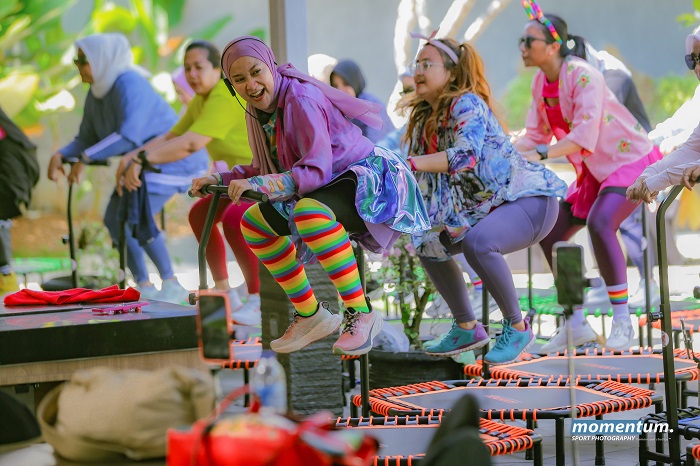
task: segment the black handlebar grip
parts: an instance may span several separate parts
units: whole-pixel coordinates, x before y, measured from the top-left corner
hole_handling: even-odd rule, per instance
[[[70,164],[72,165],[82,161],[88,165],[97,166],[110,166],[110,162],[109,159],[84,161],[77,157],[63,157],[61,161],[65,164]]]
[[[241,194],[241,199],[250,201],[259,202],[266,202],[269,200],[269,196],[267,194],[251,190],[246,190]],[[212,185],[206,185],[200,190],[206,194],[212,194],[217,192],[223,195],[226,195],[228,191],[228,186]],[[188,192],[188,196],[195,197],[194,192],[191,188]]]

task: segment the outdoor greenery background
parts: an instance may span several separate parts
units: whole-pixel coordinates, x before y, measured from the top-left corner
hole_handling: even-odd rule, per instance
[[[49,137],[53,150],[57,149],[67,128],[79,119],[87,88],[81,83],[72,61],[75,51],[73,45],[76,38],[87,34],[105,32],[123,32],[132,43],[135,60],[161,79],[181,64],[184,47],[190,38],[213,39],[235,19],[233,14],[210,11],[208,17],[212,19],[186,34],[177,33],[185,18],[188,0],[119,0],[115,3],[103,0],[1,0],[0,5],[0,105],[33,137]],[[397,294],[405,332],[416,346],[422,313],[433,291],[423,272],[404,237],[388,255],[380,284],[389,287]],[[84,254],[100,258],[103,271],[113,270],[116,254],[101,223],[100,208],[108,187],[113,186],[113,174],[104,169],[94,169],[79,186],[75,202],[91,204],[83,218],[80,233]],[[693,73],[673,74],[653,78],[635,69],[628,63],[652,123],[663,121],[692,96],[698,83]],[[526,113],[531,100],[530,85],[533,72],[520,66],[518,73],[497,97],[510,130],[523,128]],[[14,250],[18,256],[43,255],[67,255],[67,248],[54,238],[44,219],[40,232],[24,230],[18,236],[32,239],[26,249]],[[169,235],[173,232],[173,225],[185,224],[184,233],[189,234],[186,218],[187,207],[181,204],[169,212]],[[686,27],[698,23],[700,0],[694,0],[690,12],[677,18],[678,22]],[[65,198],[59,189],[59,195],[53,195],[52,204],[32,205],[32,209],[58,212],[65,207]],[[237,31],[266,38],[266,29],[242,26]],[[172,93],[166,95],[178,112],[179,104]],[[625,56],[608,46],[607,50],[625,62]],[[329,36],[328,41],[342,42],[341,38]],[[451,2],[442,1],[424,5],[434,6]],[[175,202],[188,202],[178,197]],[[310,29],[321,25],[309,24]],[[75,15],[77,6],[81,15]]]

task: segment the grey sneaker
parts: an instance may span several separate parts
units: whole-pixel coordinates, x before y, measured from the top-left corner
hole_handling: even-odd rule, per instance
[[[342,322],[342,316],[331,313],[329,309],[329,303],[320,301],[316,313],[308,317],[304,317],[295,312],[293,321],[283,336],[271,342],[270,346],[272,350],[278,353],[290,353],[301,349],[336,332],[339,328]]]
[[[160,291],[158,293],[156,299],[160,301],[167,302],[175,304],[188,305],[188,301],[189,291],[184,288],[175,277],[163,280]]]
[[[141,299],[156,300],[158,299],[158,295],[159,291],[152,283],[147,285],[143,285],[138,287],[140,294]]]

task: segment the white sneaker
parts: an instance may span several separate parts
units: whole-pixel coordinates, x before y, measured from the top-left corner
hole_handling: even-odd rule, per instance
[[[607,339],[605,346],[608,349],[619,351],[631,349],[630,348],[635,336],[634,329],[630,319],[619,319],[619,322],[613,319],[612,327],[610,336]]]
[[[602,286],[589,288],[585,295],[584,300],[584,306],[606,305],[610,305],[610,299],[607,291],[607,287],[604,285]]]
[[[243,303],[237,290],[232,288],[227,292],[231,309],[232,312],[239,310],[243,305]]]
[[[230,315],[233,322],[241,325],[254,326],[261,326],[260,294],[255,294],[253,295],[249,295],[245,304]]]
[[[634,308],[645,307],[646,303],[645,288],[645,279],[641,279],[637,290],[629,299],[628,304],[630,308]],[[650,290],[651,306],[656,308],[660,303],[660,292],[658,284],[652,279],[650,282]]]
[[[339,328],[342,322],[342,316],[330,312],[328,302],[320,302],[316,313],[308,317],[303,317],[295,311],[293,321],[287,329],[282,337],[270,342],[270,346],[272,350],[278,353],[290,353],[301,349],[336,332]]]
[[[556,332],[549,342],[542,346],[540,350],[540,354],[547,354],[560,352],[565,350],[568,347],[566,323],[559,326]],[[576,347],[592,341],[596,341],[599,337],[585,319],[582,324],[572,329],[572,338],[573,346]]]
[[[189,299],[189,291],[184,288],[175,277],[163,280],[160,291],[158,293],[156,299],[160,301],[176,304],[182,304],[186,305],[189,304],[188,297]]]
[[[248,287],[247,285],[244,281],[242,284],[237,286],[238,287],[233,288],[238,294],[239,297],[243,300],[247,298],[249,294],[248,291]]]

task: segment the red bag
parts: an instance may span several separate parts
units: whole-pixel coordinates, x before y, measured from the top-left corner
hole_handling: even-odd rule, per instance
[[[232,401],[245,393],[248,387],[242,387],[229,395],[211,416],[195,423],[190,430],[169,429],[167,433],[167,452],[166,465],[171,466],[320,466],[371,465],[379,445],[374,439],[354,430],[333,430],[329,415],[322,413],[297,423],[280,416],[264,417],[255,412],[222,419],[221,414]]]

